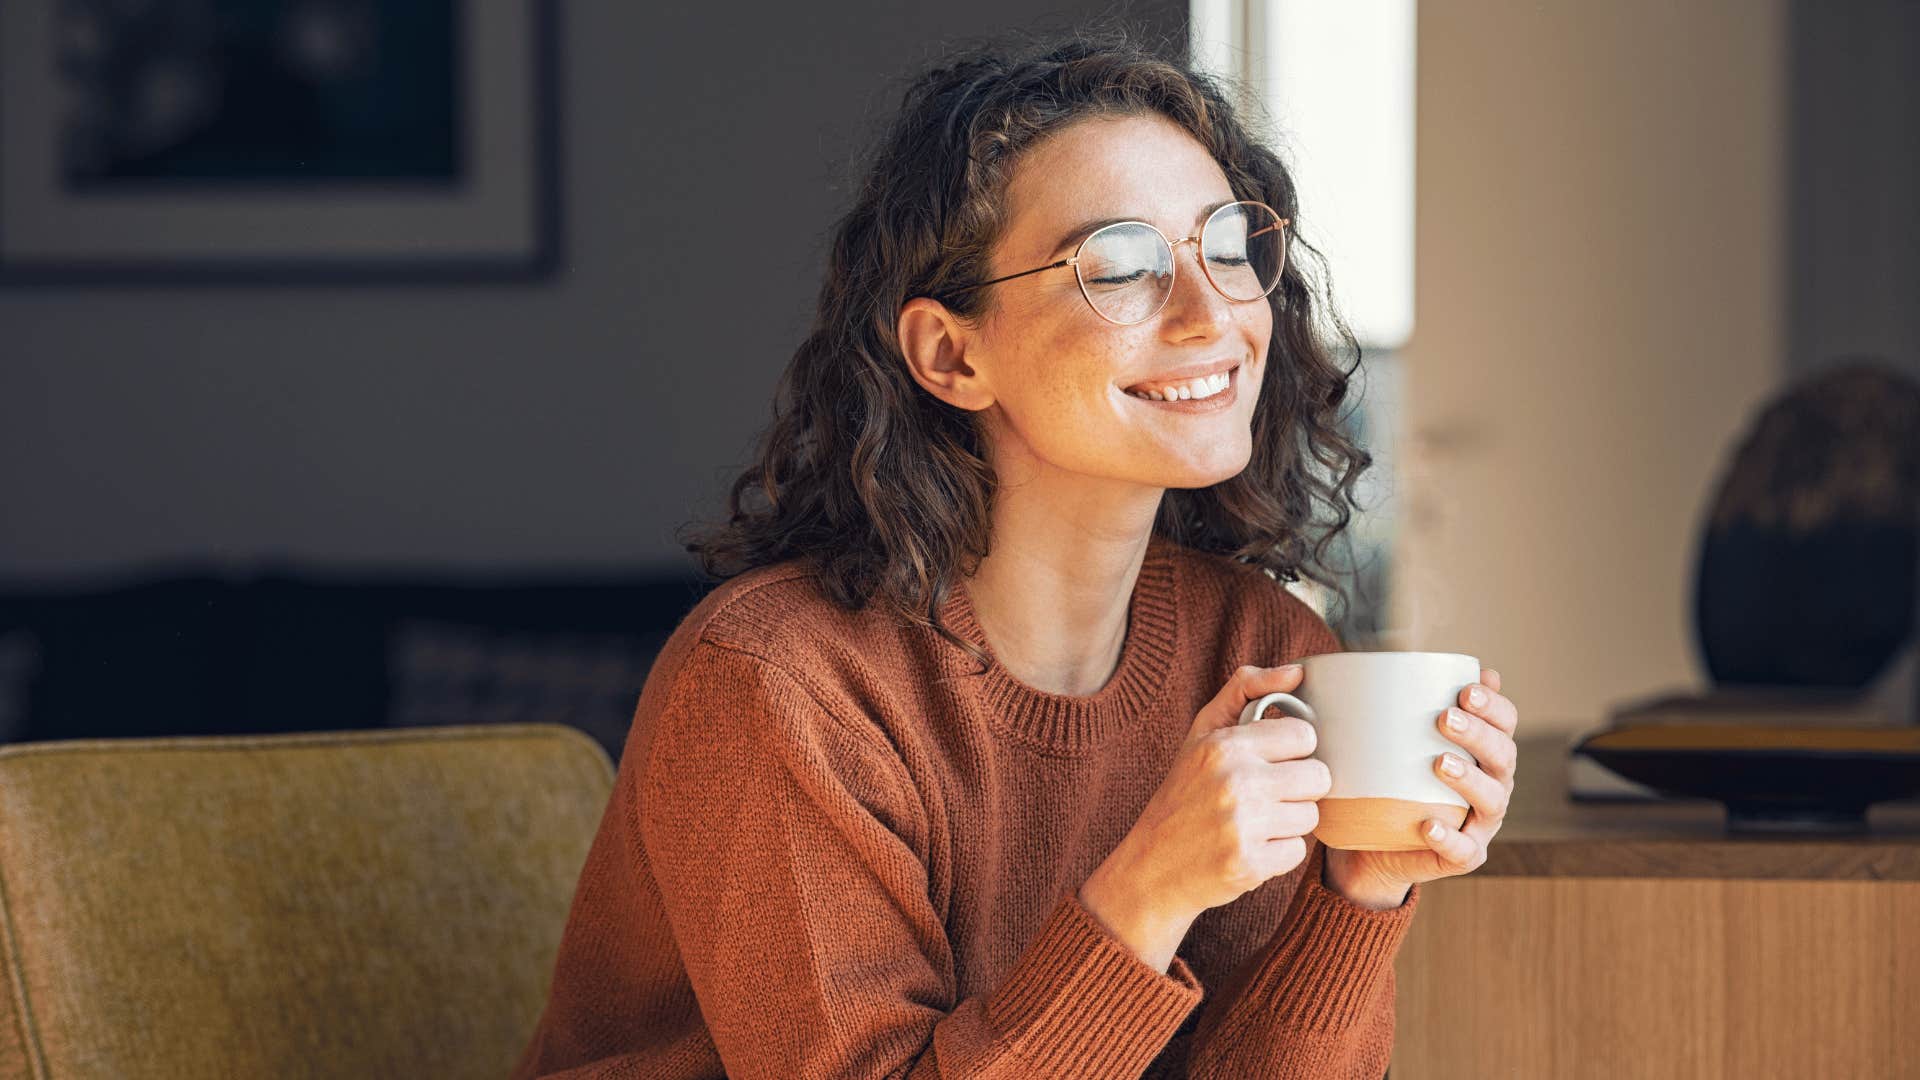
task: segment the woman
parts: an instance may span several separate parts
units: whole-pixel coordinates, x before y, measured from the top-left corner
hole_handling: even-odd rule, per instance
[[[814,328],[792,361],[757,465],[734,485],[731,521],[689,545],[723,582],[688,615],[655,662],[563,935],[550,999],[516,1077],[1380,1077],[1392,1051],[1394,954],[1418,903],[1418,883],[1478,867],[1508,803],[1517,716],[1492,670],[1460,700],[1465,733],[1440,728],[1485,765],[1445,779],[1471,802],[1470,820],[1408,853],[1328,851],[1310,836],[1330,780],[1304,721],[1234,724],[1246,701],[1301,681],[1281,660],[1342,648],[1328,624],[1278,582],[1298,579],[1316,499],[1337,513],[1368,458],[1335,427],[1348,379],[1332,362],[1307,283],[1286,255],[1295,191],[1281,162],[1249,138],[1213,83],[1120,37],[1079,35],[1038,49],[974,51],[914,84],[836,238]]]

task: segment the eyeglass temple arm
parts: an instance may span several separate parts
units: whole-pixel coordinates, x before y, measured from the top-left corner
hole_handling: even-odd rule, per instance
[[[969,285],[962,285],[950,291],[954,292],[962,292],[1052,269],[1069,265],[1075,262],[1075,258],[1067,258],[1048,265],[990,280]]]

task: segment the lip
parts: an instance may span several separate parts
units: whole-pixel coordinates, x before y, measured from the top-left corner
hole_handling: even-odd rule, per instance
[[[1168,400],[1157,401],[1145,398],[1136,397],[1123,390],[1122,394],[1126,399],[1149,407],[1184,413],[1209,413],[1222,411],[1231,407],[1236,402],[1242,368],[1236,363],[1229,367],[1229,382],[1225,389],[1204,399]]]
[[[1236,369],[1242,364],[1242,358],[1229,358],[1196,363],[1144,377],[1122,387],[1123,391],[1132,387],[1145,386],[1156,389],[1167,385],[1184,383],[1193,379]]]

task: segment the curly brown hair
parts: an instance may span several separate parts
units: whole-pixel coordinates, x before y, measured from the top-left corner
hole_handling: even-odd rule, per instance
[[[958,575],[970,575],[988,550],[989,514],[996,483],[976,414],[942,402],[912,379],[896,335],[902,304],[917,295],[940,299],[960,320],[977,320],[991,309],[996,288],[955,289],[982,281],[1008,215],[1004,192],[1023,151],[1080,119],[1159,114],[1190,132],[1220,165],[1236,198],[1264,202],[1295,222],[1291,245],[1324,260],[1299,235],[1295,186],[1280,158],[1252,138],[1216,79],[1195,70],[1187,59],[1149,48],[1135,29],[1109,24],[1040,39],[1017,33],[968,48],[921,75],[906,91],[899,113],[871,153],[856,203],[837,223],[813,323],[779,381],[771,426],[762,432],[753,463],[732,483],[727,522],[697,531],[686,547],[714,580],[793,558],[813,559],[825,592],[844,609],[859,609],[876,596],[985,663],[988,657],[941,623],[939,613]],[[1168,489],[1153,530],[1183,546],[1262,566],[1276,581],[1309,578],[1346,597],[1324,560],[1327,546],[1349,521],[1353,487],[1373,459],[1343,432],[1340,411],[1361,358],[1358,342],[1330,304],[1316,307],[1315,287],[1292,256],[1268,301],[1275,315],[1268,355],[1249,466],[1232,478],[1201,489]],[[1354,361],[1344,370],[1334,359],[1343,349]],[[1315,523],[1315,509],[1324,504],[1332,518]]]

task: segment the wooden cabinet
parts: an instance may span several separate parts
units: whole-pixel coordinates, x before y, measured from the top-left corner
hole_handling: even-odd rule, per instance
[[[1567,738],[1522,740],[1514,802],[1484,866],[1467,876],[1425,884],[1419,913],[1397,959],[1398,1009],[1391,1080],[1505,1077],[1865,1078],[1920,1077],[1920,804],[1878,804],[1869,811],[1870,836],[1755,839],[1729,836],[1717,802],[1574,804],[1566,796]]]

